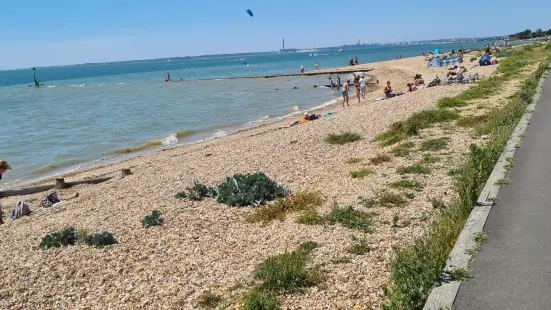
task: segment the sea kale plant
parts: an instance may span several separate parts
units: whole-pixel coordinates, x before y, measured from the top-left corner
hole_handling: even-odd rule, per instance
[[[263,173],[261,172],[251,174],[236,174],[232,177],[228,177],[218,188],[218,202],[232,206],[247,206],[251,205],[256,207],[268,201],[272,201],[280,197],[284,197],[289,194],[289,190],[279,185]]]

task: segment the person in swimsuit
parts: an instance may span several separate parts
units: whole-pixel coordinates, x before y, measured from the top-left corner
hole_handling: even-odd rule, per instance
[[[345,100],[348,107],[349,105],[349,86],[350,80],[347,80],[343,85],[341,91],[341,93],[343,97],[343,107],[344,107]]]
[[[349,65],[352,66],[354,65],[354,61],[352,57],[350,57],[349,60]]]
[[[355,80],[354,82],[355,86],[356,95],[359,103],[361,103],[360,94],[360,84],[359,75]]]
[[[355,65],[359,65],[358,57],[355,57]]]
[[[335,85],[331,77],[329,77],[329,79],[330,85],[332,89],[336,86]]]
[[[390,81],[387,81],[387,85],[384,89],[384,93],[386,98],[391,98],[392,96],[392,88],[390,84],[391,84]]]

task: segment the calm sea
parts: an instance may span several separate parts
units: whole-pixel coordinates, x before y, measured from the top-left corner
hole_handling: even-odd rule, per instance
[[[458,49],[458,45],[425,45],[412,47],[374,47],[340,53],[335,50],[287,54],[270,53],[209,56],[37,68],[37,79],[46,84],[40,88],[28,87],[33,84],[32,69],[0,71],[0,136],[2,140],[0,158],[9,162],[15,169],[4,175],[4,180],[22,182],[93,166],[108,160],[117,160],[170,145],[184,144],[228,134],[235,131],[332,102],[339,94],[326,88],[314,88],[313,85],[327,84],[327,76],[307,77],[286,77],[266,79],[227,79],[228,77],[261,75],[298,72],[301,65],[311,71],[317,61],[321,69],[347,65],[349,56],[358,57],[361,63],[388,60],[400,55],[404,58],[420,55],[437,47],[444,52]],[[169,71],[173,81],[182,76],[184,83],[164,83],[164,77]],[[484,43],[463,44],[465,48],[482,47]]]

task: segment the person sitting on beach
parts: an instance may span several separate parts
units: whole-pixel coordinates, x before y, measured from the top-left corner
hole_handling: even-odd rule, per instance
[[[357,98],[359,103],[361,103],[360,94],[360,84],[359,75],[355,80],[354,82],[356,94]]]
[[[348,107],[349,105],[349,88],[350,80],[347,80],[343,85],[341,91],[341,93],[343,97],[343,107],[344,107],[345,100]]]
[[[424,84],[424,80],[421,75],[422,74],[416,74],[416,76],[414,78],[414,85],[417,86],[424,85],[425,83]]]
[[[305,112],[299,122],[299,124],[303,124],[309,121],[310,119],[309,120],[309,116],[308,112]]]
[[[387,85],[384,89],[385,98],[389,98],[393,97],[391,83],[390,81],[387,81]]]
[[[360,82],[360,91],[363,99],[365,99],[365,97],[367,86],[367,80],[364,75],[361,79]]]
[[[415,84],[411,83],[407,83],[408,91],[408,92],[412,92],[417,90],[417,88]]]
[[[454,76],[460,76],[464,73],[468,71],[467,70],[464,66],[461,66],[461,67],[454,70],[452,70],[447,73],[447,77]]]
[[[11,167],[6,161],[2,160],[0,160],[0,181],[2,178],[2,176],[6,171],[11,169]],[[1,199],[0,197],[0,224],[3,224],[2,216],[3,216],[2,210]]]

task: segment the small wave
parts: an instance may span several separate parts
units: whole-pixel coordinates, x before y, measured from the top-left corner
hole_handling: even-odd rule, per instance
[[[214,79],[214,81],[221,81],[225,79],[221,79],[217,78],[219,79]]]
[[[45,86],[48,88],[56,88],[56,86]]]
[[[218,130],[217,132],[213,134],[213,137],[222,137],[228,135],[228,133],[223,130]]]
[[[189,136],[193,134],[193,131],[189,130],[184,130],[182,131],[176,132],[175,134],[177,138],[184,138]]]
[[[250,124],[248,125],[259,123],[264,122],[270,119],[269,115],[266,115],[260,118],[260,119],[248,122],[247,124]]]
[[[291,114],[296,112],[299,111],[299,107],[296,105],[291,108],[287,110],[286,109],[286,113]]]
[[[126,83],[115,83],[118,85],[124,85]]]
[[[164,145],[169,145],[176,144],[178,142],[178,138],[176,133],[173,134],[161,140],[163,146]]]
[[[82,87],[86,86],[86,84],[82,84],[78,85],[74,84],[67,85],[70,87]]]
[[[150,148],[162,146],[163,144],[163,140],[152,140],[147,143],[136,147],[126,148],[117,150],[113,153],[118,154],[126,154],[138,152],[146,150]]]

